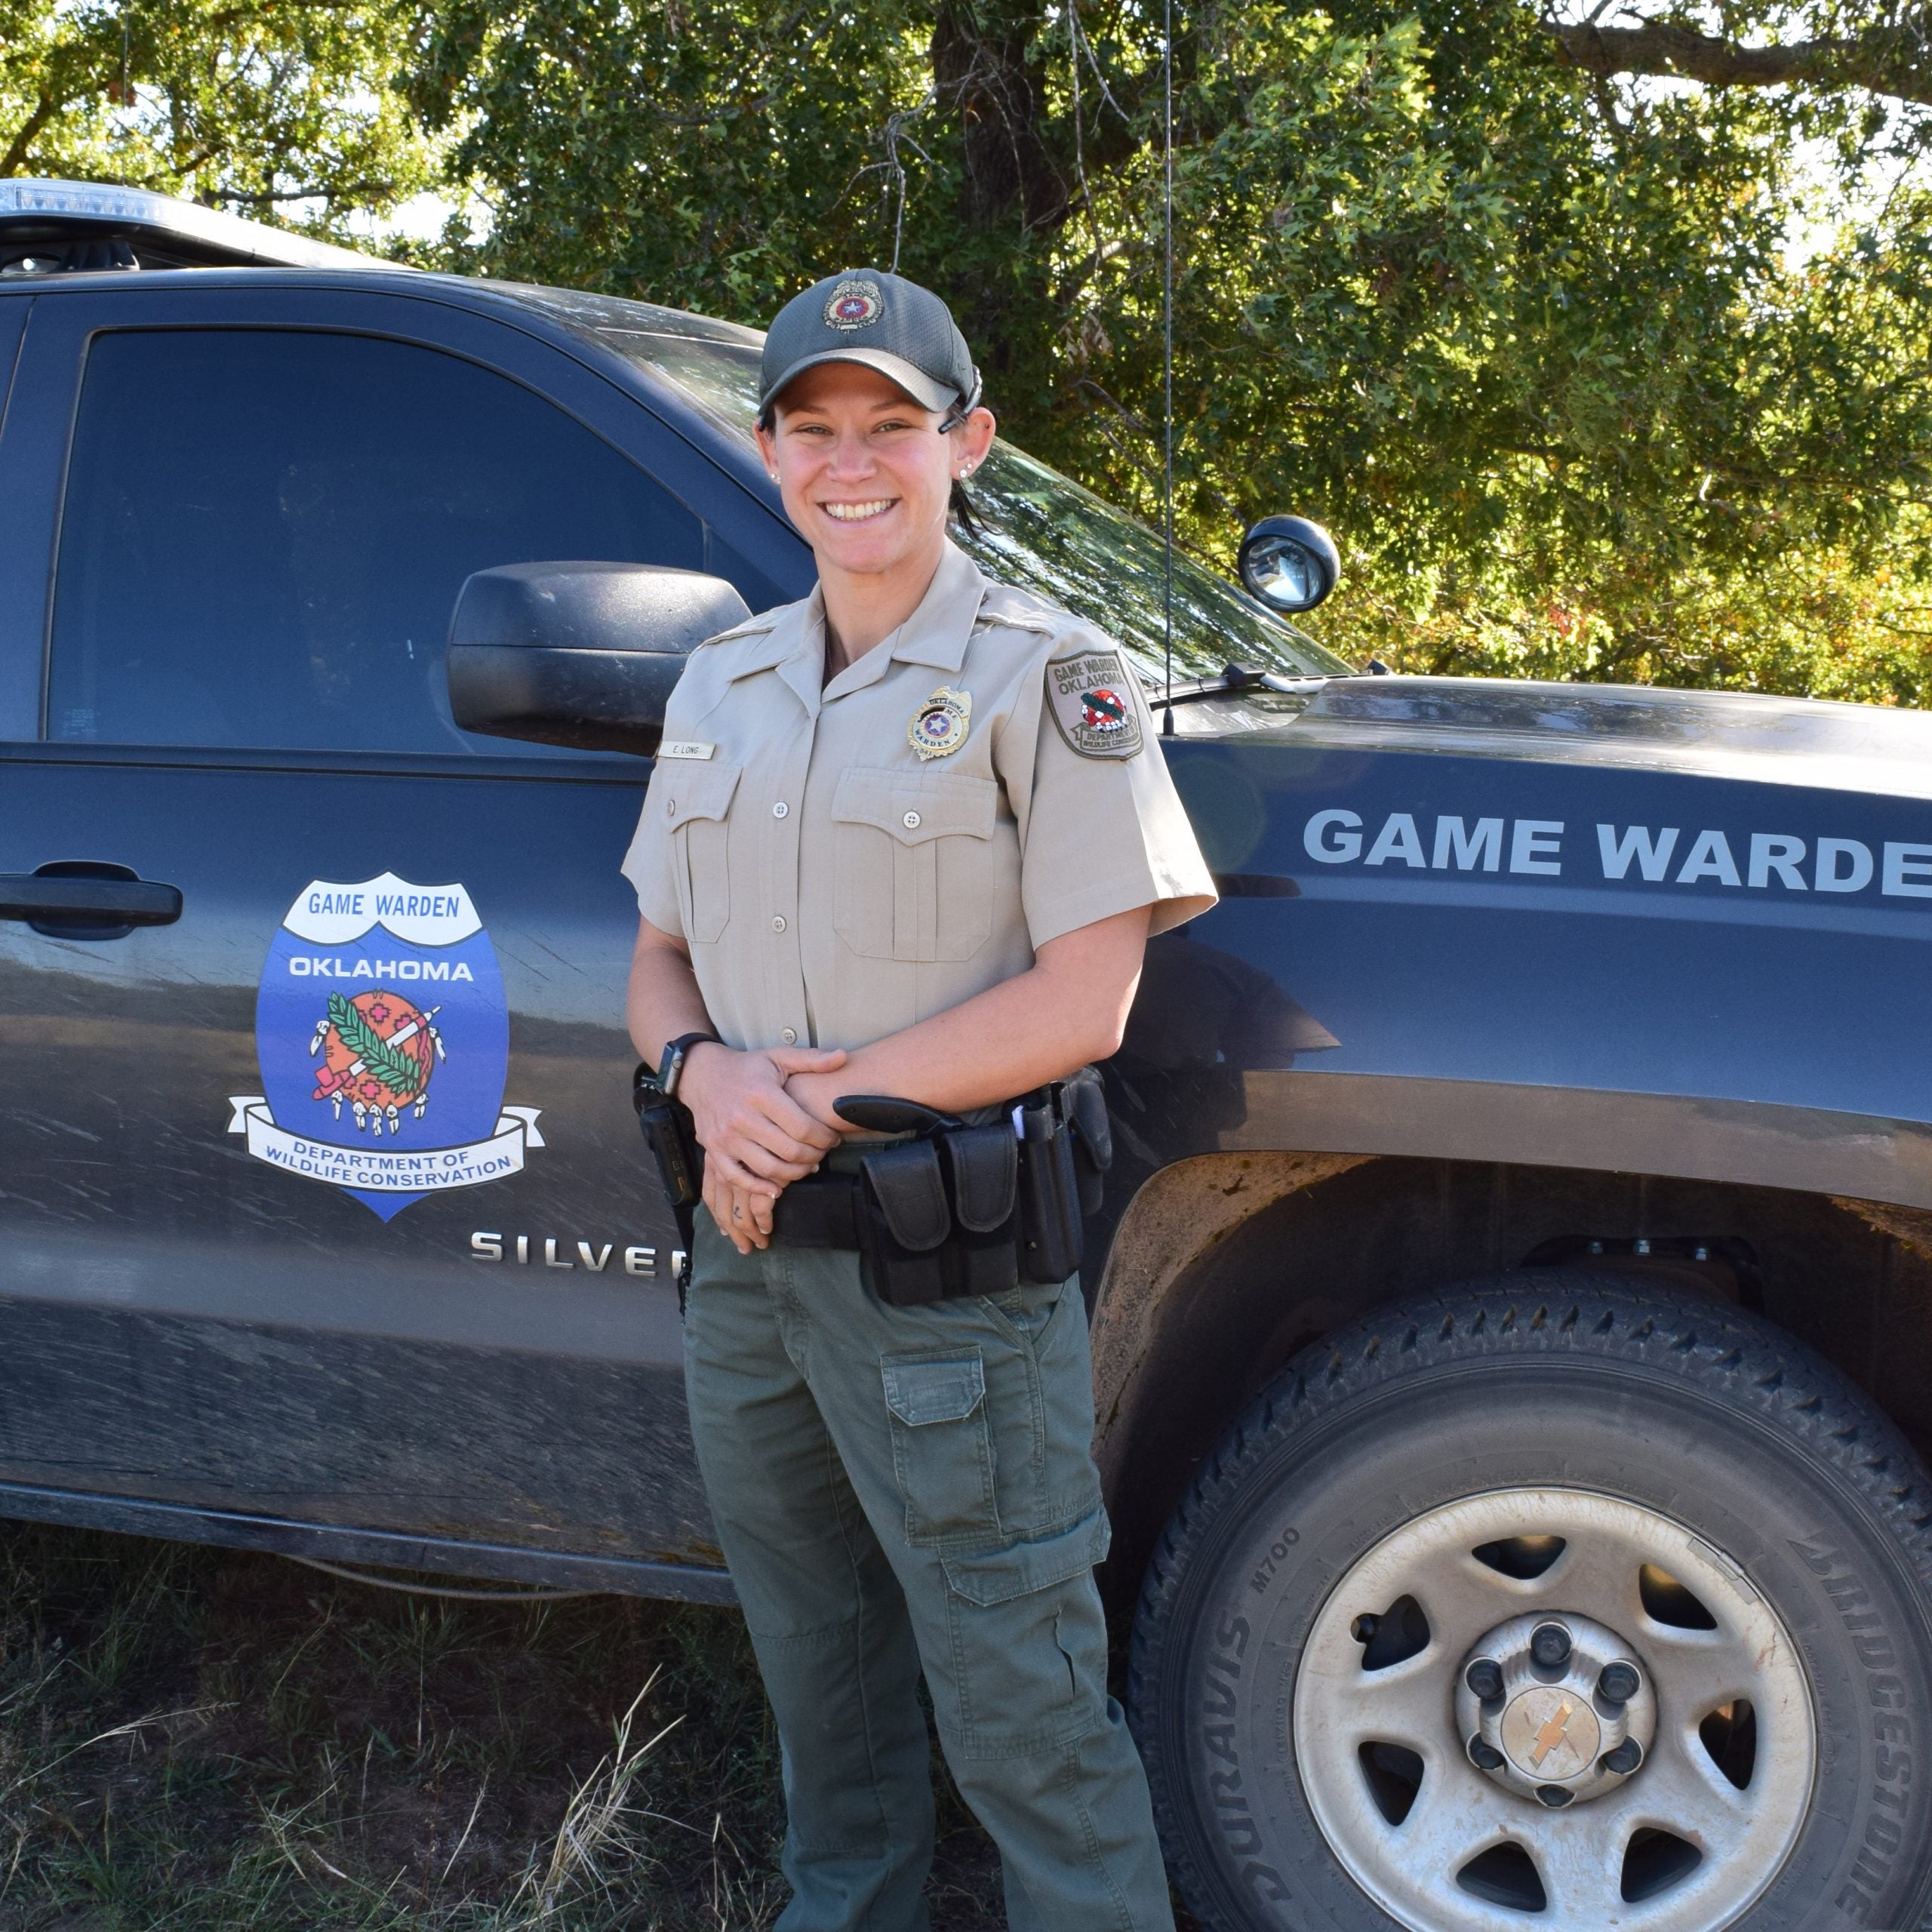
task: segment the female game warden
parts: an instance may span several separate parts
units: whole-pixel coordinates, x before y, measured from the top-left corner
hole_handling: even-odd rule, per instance
[[[986,454],[995,430],[965,345],[940,298],[895,276],[868,270],[826,279],[782,310],[764,348],[759,445],[818,566],[818,589],[699,648],[678,684],[626,871],[641,906],[628,1011],[634,1041],[689,1108],[706,1158],[685,1333],[688,1404],[704,1482],[780,1731],[789,1815],[783,1932],[914,1932],[924,1927],[934,1817],[918,1680],[923,1669],[954,1778],[1001,1852],[1009,1924],[1069,1932],[1155,1932],[1173,1924],[1144,1778],[1119,1708],[1106,1694],[1106,1632],[1091,1570],[1108,1540],[1095,1465],[1086,1317],[1078,1281],[959,1293],[910,1305],[884,1265],[815,1223],[800,1244],[787,1224],[810,1197],[854,1198],[840,1096],[897,1096],[1000,1127],[977,1143],[1012,1174],[1012,1101],[1116,1049],[1149,936],[1207,909],[1214,895],[1131,670],[1106,638],[1029,595],[990,582],[946,534],[950,494]],[[909,1143],[961,1263],[970,1217],[951,1220],[930,1146]]]

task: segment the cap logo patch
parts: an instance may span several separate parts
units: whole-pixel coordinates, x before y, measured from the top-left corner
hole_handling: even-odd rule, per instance
[[[876,282],[865,279],[846,279],[835,285],[823,312],[826,325],[843,333],[851,333],[871,325],[879,320],[885,312],[883,294]]]
[[[941,685],[918,709],[908,728],[909,742],[922,762],[950,755],[965,741],[970,722],[972,699],[970,692]]]
[[[1118,651],[1100,651],[1050,661],[1047,666],[1048,704],[1063,738],[1078,755],[1094,758],[1127,758],[1137,754],[1143,743],[1141,721],[1133,698],[1132,673],[1126,669]]]

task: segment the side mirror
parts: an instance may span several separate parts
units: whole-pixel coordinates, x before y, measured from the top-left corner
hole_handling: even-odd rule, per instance
[[[1239,548],[1238,568],[1241,584],[1269,608],[1284,614],[1307,611],[1321,603],[1334,589],[1340,574],[1340,551],[1324,528],[1301,517],[1278,515],[1262,518],[1247,531]]]
[[[665,707],[691,649],[750,614],[740,594],[724,580],[688,571],[626,562],[537,562],[501,567],[473,574],[460,590],[451,621],[446,671],[453,716],[468,731],[586,749],[651,755],[660,740]]]

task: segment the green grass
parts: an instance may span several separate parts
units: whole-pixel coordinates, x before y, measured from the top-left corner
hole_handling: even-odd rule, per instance
[[[604,1597],[538,1606],[436,1602],[346,1584],[275,1558],[19,1525],[0,1525],[0,1932],[752,1932],[774,1920],[786,1894],[775,1862],[782,1828],[777,1740],[737,1613]],[[941,1789],[941,1847],[930,1895],[941,1932],[979,1932],[1000,1924],[996,1858],[937,1770]]]

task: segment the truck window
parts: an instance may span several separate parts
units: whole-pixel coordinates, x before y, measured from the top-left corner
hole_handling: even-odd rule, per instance
[[[502,755],[554,749],[463,733],[451,720],[441,666],[451,606],[465,577],[491,565],[556,558],[622,560],[703,568],[700,520],[628,458],[548,400],[509,378],[444,352],[378,337],[318,331],[235,329],[123,331],[97,337],[88,356],[62,512],[46,718],[47,736],[66,741]]]
[[[1149,684],[1159,682],[1164,664],[1164,555],[1158,534],[1012,445],[998,441],[971,486],[978,534],[961,539],[992,577],[1031,589],[1093,623],[1124,645]],[[728,337],[718,325],[618,298],[546,289],[521,296],[561,318],[583,334],[675,383],[718,428],[749,444],[758,391],[759,346],[749,331]],[[1229,660],[1254,661],[1288,675],[1352,675],[1353,667],[1303,632],[1288,625],[1211,569],[1183,552],[1175,557],[1174,664],[1179,678],[1215,678]]]

